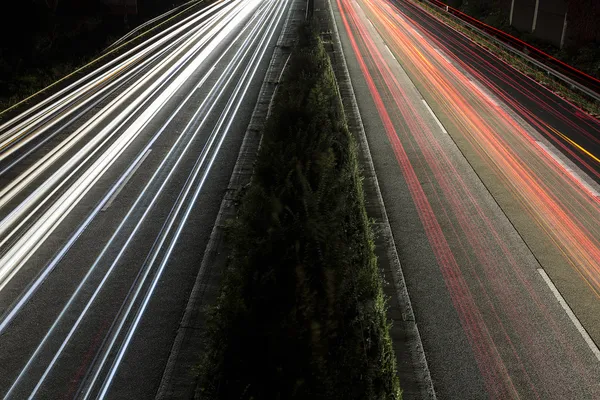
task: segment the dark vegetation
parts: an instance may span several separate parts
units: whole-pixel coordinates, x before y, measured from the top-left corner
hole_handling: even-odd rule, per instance
[[[307,26],[301,30],[301,39],[290,60],[265,127],[252,181],[242,196],[237,216],[230,224],[228,230],[231,254],[217,305],[211,309],[205,340],[205,353],[200,369],[197,395],[203,399],[399,399],[400,395],[381,284],[381,278],[374,252],[373,236],[365,208],[355,143],[347,127],[330,61],[319,38]]]
[[[600,0],[567,0],[568,14],[567,34],[564,48],[560,49],[537,38],[533,34],[516,30],[509,25],[510,0],[454,0],[455,5],[465,13],[487,24],[502,30],[531,44],[558,59],[599,79],[600,78]]]
[[[117,14],[100,0],[11,0],[2,2],[0,16],[0,111],[1,111],[58,80],[95,57],[110,44],[129,30],[143,22],[186,1],[183,0],[138,0],[137,15]]]

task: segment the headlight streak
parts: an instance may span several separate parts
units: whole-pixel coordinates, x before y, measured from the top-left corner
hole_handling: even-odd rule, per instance
[[[273,36],[277,25],[285,9],[285,2],[273,2],[279,5],[278,16],[271,23],[270,32],[263,36],[258,46],[262,50],[260,55],[256,52],[246,69],[244,78],[240,80],[236,89],[236,95],[232,96],[214,131],[218,133],[228,117],[226,125],[207,166],[191,197],[187,203],[187,207],[171,240],[164,256],[147,291],[131,325],[106,378],[101,388],[99,399],[103,399],[106,395],[122,360],[135,333],[141,319],[154,292],[181,233],[201,191],[205,181],[215,160],[219,150],[233,121],[258,68],[258,60],[262,59],[267,49],[264,43],[269,43]],[[163,246],[171,229],[176,221],[176,217],[184,206],[186,198],[194,188],[193,184],[199,172],[202,161],[197,167],[193,177],[182,196],[182,201],[178,203],[173,217],[164,233],[148,266],[146,266],[148,273],[156,261],[160,250]],[[138,291],[131,301],[126,313],[122,317],[121,324],[115,332],[112,343],[105,351],[105,357],[98,368],[98,372],[102,369],[103,365],[117,338],[124,323],[127,318],[147,276],[147,273],[138,287]],[[85,397],[87,399],[95,382],[94,378]],[[236,105],[232,102],[238,95]],[[226,114],[233,108],[231,115]]]
[[[97,114],[92,119],[88,121],[66,140],[54,149],[8,185],[0,191],[0,208],[37,175],[42,173],[45,168],[49,167],[51,162],[58,158],[57,153],[62,154],[74,146],[77,141],[81,140],[83,135],[88,133],[91,129],[99,125],[108,114],[116,110],[139,90],[160,72],[162,68],[178,57],[182,53],[186,55],[179,63],[171,67],[156,81],[130,104],[125,111],[120,113],[121,120],[130,117],[135,106],[156,93],[152,89],[168,81],[171,75],[177,72],[194,53],[185,51],[185,47],[207,32],[210,27],[206,27],[197,31],[180,46],[178,50],[150,71],[145,74],[136,85],[129,88]],[[105,134],[110,131],[107,127],[114,127],[120,120],[113,120],[100,132]],[[195,46],[199,50],[202,44],[206,43],[209,39],[208,35]],[[211,34],[216,36],[218,29],[212,28]],[[0,224],[0,226],[6,224],[6,217]]]
[[[129,166],[126,171],[122,174],[118,180],[105,195],[86,219],[78,228],[66,243],[32,283],[9,310],[8,309],[0,319],[0,335],[2,333],[47,277],[51,273],[67,252],[91,222],[115,193],[118,187],[122,185],[125,179],[148,151],[183,107],[187,104],[188,101],[210,76],[214,70],[214,65],[187,96],[171,116],[167,120]],[[75,292],[71,300],[67,303],[66,310],[76,295],[94,270],[94,268],[90,268],[88,272]],[[62,312],[56,320],[60,319],[63,314]]]
[[[98,68],[86,76],[80,79],[29,109],[20,115],[0,125],[0,140],[4,140],[12,134],[29,127],[37,121],[47,116],[50,112],[66,105],[65,99],[73,99],[73,92],[80,94],[92,88],[97,84],[132,62],[142,58],[142,56],[150,52],[174,38],[186,32],[207,15],[226,6],[229,2],[223,1],[208,6],[197,14],[192,15],[137,46]],[[96,76],[106,69],[110,69],[100,75]],[[124,58],[125,60],[119,64]]]
[[[132,163],[129,168],[125,171],[121,177],[98,204],[94,210],[82,225],[77,229],[75,233],[52,261],[48,265],[40,276],[36,280],[32,287],[27,290],[26,295],[17,302],[15,306],[0,319],[0,335],[10,321],[35,290],[61,259],[82,232],[114,193],[117,188],[122,182],[146,151],[148,151],[164,130],[184,106],[194,93],[205,81],[214,70],[214,65],[210,70],[187,96],[175,111],[157,132],[144,149]],[[244,32],[247,27],[245,27],[232,42],[217,61],[217,63],[225,56],[237,40]],[[193,121],[203,108],[203,106],[201,106],[184,131],[190,127]],[[224,73],[231,72],[228,68]]]
[[[127,84],[138,77],[146,67],[159,58],[176,47],[182,42],[187,39],[187,34],[167,46],[163,49],[154,54],[113,81],[80,104],[81,107],[72,108],[73,112],[78,111],[76,115],[49,134],[44,136],[44,139],[9,164],[0,171],[0,177],[51,139],[73,123],[77,121],[78,119],[120,88],[122,84]],[[44,125],[44,130],[46,130],[53,125]],[[86,106],[83,110],[79,111],[84,105]],[[58,118],[52,121],[59,122]],[[91,104],[87,105],[89,101]]]
[[[0,161],[8,156],[32,140],[41,135],[63,119],[100,95],[103,89],[93,92],[98,87],[102,87],[102,83],[111,77],[118,76],[117,72],[125,71],[148,54],[166,43],[167,49],[185,40],[189,42],[188,38],[228,13],[228,2],[220,2],[209,6],[200,12],[198,16],[190,16],[185,20],[165,31],[173,30],[179,25],[184,25],[170,34],[162,33],[133,49],[90,74],[91,76],[129,54],[144,46],[146,47],[88,84],[67,94],[46,109],[36,115],[1,134],[0,139],[7,138],[4,143],[0,142]],[[50,123],[42,126],[39,130],[35,124],[38,120],[51,118]],[[66,108],[79,99],[80,102],[70,109]],[[23,136],[27,137],[15,145],[11,145]],[[21,117],[17,117],[4,125],[10,124]],[[186,20],[194,18],[192,20],[184,24]],[[197,24],[201,19],[206,19]],[[213,11],[214,15],[208,15]],[[91,95],[86,94],[91,91]],[[57,95],[64,92],[60,91]]]
[[[220,38],[211,41],[179,75],[160,94],[142,113],[91,166],[86,171],[28,230],[0,259],[0,291],[58,225],[75,206],[83,196],[122,153],[162,107],[194,72],[204,59],[230,32],[224,29],[237,13],[233,13],[215,26],[206,36]],[[80,164],[71,173],[70,177],[82,166],[81,159],[87,152],[92,150],[86,160],[101,148],[96,144],[104,135],[99,133],[79,152],[66,163],[34,193],[36,199],[43,195],[42,189],[49,187],[52,183],[60,182],[52,193],[56,192],[60,186],[66,183],[62,174],[74,165]],[[19,227],[32,215],[32,212],[23,218],[23,214],[29,210],[22,204],[0,223],[0,234],[4,232],[12,221],[21,221]],[[145,99],[166,81],[164,77],[156,81],[127,107],[127,111],[122,114],[127,115]],[[110,137],[116,134],[115,125],[119,120],[112,120],[102,131]],[[169,71],[175,71],[181,64],[176,64]],[[199,48],[207,39],[202,41],[194,48]],[[51,197],[45,196],[41,203],[46,201]],[[5,237],[1,246],[12,234]]]
[[[425,90],[444,111],[446,127],[460,130],[474,149],[501,175],[508,191],[518,200],[526,194],[523,206],[534,211],[533,220],[546,228],[550,238],[561,237],[553,244],[564,249],[575,265],[589,265],[592,269],[575,269],[593,286],[598,276],[598,226],[599,206],[594,193],[544,152],[524,128],[483,90],[475,86],[424,38],[430,34],[416,35],[403,17],[385,2],[363,0],[361,10],[369,14],[363,17],[353,1],[337,0],[341,18],[402,172],[462,324],[491,397],[511,398],[525,393],[533,398],[553,395],[579,382],[589,395],[597,394],[597,372],[589,368],[587,354],[581,354],[569,339],[569,327],[561,324],[555,311],[548,306],[542,293],[535,287],[486,213],[481,200],[469,187],[439,144],[435,130],[423,122],[422,113],[388,67],[387,51],[373,42],[367,19],[393,49],[398,49],[402,66]],[[572,369],[570,378],[546,375],[539,368],[568,360]],[[542,323],[556,347],[550,352],[531,334],[540,328],[533,323]],[[517,370],[521,381],[516,390],[513,371],[509,374],[506,365]],[[528,151],[528,158],[511,149],[518,144]],[[459,266],[454,256],[473,253]],[[566,206],[574,203],[582,208],[576,213]],[[538,164],[552,173],[540,175]],[[502,285],[488,282],[511,282],[511,289]],[[526,304],[534,304],[533,310],[523,307],[524,295]],[[520,160],[537,161],[531,167]],[[437,189],[426,194],[422,186]],[[517,137],[519,141],[509,140],[508,133]],[[552,393],[551,385],[561,388]],[[448,241],[457,243],[451,248]],[[478,310],[485,309],[485,316]],[[480,117],[477,111],[488,118]]]
[[[138,204],[140,200],[143,196],[147,189],[155,179],[154,179],[158,174],[169,157],[169,155],[167,155],[151,179],[134,205],[130,210],[126,217],[124,218],[119,227],[105,248],[102,253],[98,258],[96,262],[92,267],[80,285],[59,316],[56,320],[48,333],[44,338],[34,353],[25,366],[7,394],[7,397],[11,396],[14,389],[36,357],[51,333],[52,333],[60,320],[65,313],[67,309],[83,285],[85,281],[91,272],[95,267],[106,250],[110,244],[116,236],[119,230],[124,226],[125,222],[129,217],[134,210],[139,208]],[[215,99],[212,99],[216,96],[209,94],[201,106],[197,113],[204,109],[204,104],[209,100],[213,102],[209,110],[205,113],[210,113],[212,109],[216,106],[216,99],[221,97],[229,83],[235,74],[233,68],[236,70],[240,67],[244,57],[245,57],[253,43],[247,44],[240,49],[234,58],[234,60],[237,58],[236,65],[229,65],[226,71],[224,71],[219,80],[211,90],[211,94],[215,90],[220,89],[220,91],[217,95]],[[188,144],[185,148],[174,165],[169,172],[169,175],[163,180],[161,180],[162,184],[158,191],[152,200],[150,205],[144,208],[145,212],[143,217],[140,218],[138,226],[144,220],[147,213],[152,207],[166,183],[170,178],[177,167],[179,163],[183,158],[192,141],[190,138]],[[249,64],[253,66],[252,72],[249,78],[248,77],[249,73],[247,68],[243,76],[249,80],[244,84],[243,89],[240,89],[240,85],[241,83],[237,85],[236,90],[237,95],[242,91],[241,97],[237,101],[236,110],[243,98],[248,86],[258,67],[258,62],[256,65],[252,65],[252,62]],[[199,191],[214,160],[217,154],[218,149],[223,141],[225,136],[222,136],[218,142],[210,158],[207,169],[202,177],[201,183],[193,197],[192,204],[195,200]],[[58,358],[60,352],[64,347],[71,336],[71,333],[65,340],[65,341],[59,350],[48,369],[34,390],[32,397],[36,393],[45,377],[46,377],[53,364]],[[98,287],[96,292],[98,292],[103,284],[106,280],[112,269],[116,264],[118,259],[124,250],[127,246],[127,242],[111,267],[111,270],[108,271],[105,276],[101,283]],[[183,225],[187,219],[191,205],[190,204],[178,229],[176,235],[178,238],[180,232]],[[74,331],[86,312],[93,301],[92,298],[78,319],[72,331]],[[106,200],[112,193],[108,193],[104,198],[104,200],[96,207],[95,212],[96,213]],[[268,37],[271,38],[275,29],[276,24],[271,24],[271,31]],[[196,136],[205,120],[203,120],[200,126],[199,125],[193,134],[193,136]],[[211,144],[216,140],[215,133],[218,129],[215,129],[211,138]],[[232,105],[232,101],[236,98],[233,96],[230,100],[228,105],[228,109],[231,109]],[[232,122],[232,119],[230,119],[225,129],[225,135],[229,127]],[[223,113],[219,127],[223,126],[225,115]],[[208,153],[203,153],[203,160],[206,160],[206,157],[210,157]],[[260,55],[261,59],[266,49],[266,48],[262,48]],[[282,2],[278,7],[281,11],[285,7]],[[161,270],[164,269],[164,263],[165,265],[168,258],[167,256],[164,260]],[[263,36],[261,41],[261,45],[265,43],[265,36]],[[178,146],[174,145],[170,151],[169,154]],[[256,52],[253,57],[253,61],[256,60],[257,54]],[[195,118],[194,116],[188,125],[191,125]],[[232,42],[230,47],[234,45],[236,39]],[[132,233],[130,239],[135,233],[137,229]],[[113,189],[117,187],[118,183],[113,186]],[[72,237],[73,241],[78,234]],[[223,81],[227,76],[227,79],[224,83]],[[203,161],[199,164],[205,164],[205,162]],[[254,32],[256,30],[256,26],[253,29]],[[86,221],[85,226],[90,221]],[[186,193],[189,193],[190,187]],[[177,209],[181,209],[182,205]],[[222,57],[226,54],[224,53],[221,57]],[[83,224],[81,228],[85,228],[84,227]],[[243,49],[244,51],[240,56]],[[265,20],[264,16],[262,19]],[[282,11],[278,14],[280,15]],[[196,175],[199,171],[198,169]],[[123,177],[126,173],[122,175]],[[97,294],[95,292],[94,296]],[[106,386],[105,390],[108,388]],[[171,243],[174,245],[174,242]],[[145,298],[149,298],[148,296]]]

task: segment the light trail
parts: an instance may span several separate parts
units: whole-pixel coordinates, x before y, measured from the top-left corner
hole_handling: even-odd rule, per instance
[[[194,26],[202,27],[206,22],[201,21],[216,11],[220,10],[230,2],[216,2],[197,13],[186,18],[161,32],[147,41],[136,46],[122,55],[103,65],[86,76],[71,84],[19,115],[0,125],[0,140],[15,140],[14,135],[24,135],[41,119],[53,117],[53,112],[67,108],[71,105],[72,100],[94,90],[101,83],[118,72],[126,69],[126,67],[144,59],[145,55],[149,54],[175,39],[174,44],[181,38],[186,38],[195,32]],[[0,147],[4,148],[6,143]]]
[[[274,18],[270,16],[271,25],[268,32],[263,36],[258,46],[260,53],[256,52],[247,66],[244,79],[240,80],[236,88],[237,96],[232,96],[213,132],[215,139],[218,131],[222,129],[222,133],[217,144],[217,151],[213,151],[209,163],[202,176],[199,183],[195,185],[191,184],[186,187],[186,192],[180,198],[187,199],[192,189],[195,189],[187,204],[183,201],[177,204],[177,208],[172,214],[177,216],[185,204],[186,208],[180,219],[177,229],[172,238],[149,288],[144,297],[142,305],[137,311],[135,318],[119,351],[101,388],[99,398],[105,397],[142,317],[174,249],[180,235],[187,221],[206,180],[211,167],[215,160],[218,150],[221,146],[239,108],[242,103],[245,94],[258,68],[258,62],[264,55],[267,48],[265,44],[270,42],[285,9],[285,3],[279,2],[278,9],[272,8],[279,14]],[[176,219],[173,218],[162,236],[159,244],[156,248],[160,250],[164,244],[168,233],[174,225]],[[147,267],[149,271],[158,258],[158,251],[153,254],[150,262]],[[197,167],[190,182],[194,183],[201,169]],[[122,322],[126,320],[133,307],[129,307],[128,312],[123,315]],[[115,339],[107,349],[105,355],[109,353],[116,340]],[[120,332],[121,324],[115,332],[114,337],[116,339]],[[206,153],[198,165],[202,165],[208,153]],[[94,386],[95,380],[91,381],[90,389]],[[102,368],[102,362],[98,368],[99,372]],[[135,300],[136,296],[134,296],[131,305]],[[143,279],[138,288],[143,284]]]
[[[0,191],[0,208],[4,205],[29,183],[47,169],[65,153],[74,146],[95,127],[105,124],[108,117],[113,117],[107,126],[102,130],[98,136],[112,132],[119,122],[127,120],[139,108],[135,107],[150,98],[159,90],[161,86],[167,83],[173,74],[177,73],[190,58],[196,55],[193,51],[188,51],[187,46],[203,36],[202,41],[195,43],[195,49],[199,49],[214,35],[218,32],[218,27],[202,25],[175,50],[165,59],[161,60],[160,64],[149,71],[134,85],[105,107],[72,135],[26,171]],[[110,114],[129,101],[135,94],[137,98],[116,118]],[[141,94],[136,92],[143,89],[146,84],[155,80],[150,87],[144,90]],[[179,58],[178,63],[164,70],[172,61]],[[89,151],[79,151],[80,158],[86,155]],[[222,13],[226,14],[231,9],[224,9]],[[67,170],[69,166],[62,166],[63,170]],[[3,226],[6,222],[6,218],[2,222]],[[45,186],[51,186],[46,181]],[[97,142],[101,138],[95,138]],[[88,145],[86,149],[93,146]]]
[[[407,34],[411,29],[404,18],[400,18],[389,5],[383,3],[377,10],[380,20],[385,22],[387,37],[399,48],[406,49],[405,65],[409,72],[424,78],[421,82],[438,102],[447,106],[448,113],[454,113],[453,122],[466,132],[471,132],[469,139],[474,147],[479,147],[481,154],[488,158],[507,185],[511,185],[528,206],[528,211],[553,234],[562,247],[571,257],[597,293],[600,288],[600,250],[598,238],[600,233],[599,202],[587,189],[582,190],[581,184],[572,177],[569,183],[560,178],[565,173],[547,153],[534,146],[529,146],[534,140],[527,131],[504,110],[489,113],[485,118],[473,112],[464,93],[474,93],[467,88],[470,81],[462,72],[453,67],[439,68],[439,55],[427,40],[416,40]],[[524,150],[519,153],[512,148],[517,147],[496,133],[503,124],[506,130],[516,133],[515,138]],[[583,219],[570,213],[573,202],[584,205],[593,212],[586,212]],[[552,171],[551,182],[561,186],[561,190],[554,190],[540,179],[541,171]],[[480,94],[475,97],[480,101],[496,103],[478,87]],[[533,169],[531,160],[535,160],[537,169]],[[375,3],[367,2],[374,11]],[[428,58],[424,57],[422,52],[427,52]]]
[[[549,304],[549,297],[533,271],[537,261],[513,250],[514,242],[490,215],[490,199],[484,186],[465,172],[465,164],[449,151],[448,133],[492,191],[509,210],[508,217],[519,220],[518,228],[539,227],[543,234],[523,237],[552,248],[559,256],[559,265],[569,269],[584,280],[595,302],[600,291],[600,202],[593,192],[538,145],[540,135],[523,126],[529,123],[549,139],[550,130],[534,110],[527,110],[525,122],[496,100],[513,106],[516,101],[493,89],[488,95],[489,79],[460,60],[451,61],[442,52],[446,48],[425,29],[418,34],[414,22],[387,1],[363,0],[336,0],[342,23],[396,158],[398,168],[407,184],[420,221],[474,355],[489,396],[493,398],[566,398],[573,389],[590,398],[600,395],[596,384],[600,371],[589,353],[581,352],[577,343],[571,342],[575,326],[564,324],[555,304]],[[547,367],[566,364],[570,367],[559,374]],[[598,165],[580,157],[592,172],[597,173]],[[501,74],[491,67],[488,75]],[[592,124],[587,119],[578,130]],[[520,222],[526,215],[528,223]]]
[[[0,223],[0,236],[13,224],[19,223],[16,228],[0,242],[0,246],[6,243],[9,238],[34,215],[36,211],[76,173],[113,136],[119,131],[118,123],[125,124],[130,115],[166,83],[167,87],[161,90],[158,97],[145,107],[141,115],[129,125],[124,132],[120,134],[116,140],[87,170],[19,239],[0,259],[0,290],[6,285],[44,241],[75,206],[78,202],[125,150],[128,146],[163,106],[191,76],[205,59],[230,33],[235,27],[239,12],[233,12],[234,3],[224,10],[229,11],[228,16],[206,31],[200,31],[189,40],[199,40],[189,52],[189,56],[182,58],[180,62],[172,66],[166,71],[154,71],[143,79],[142,85],[155,76],[156,72],[163,72],[146,90],[132,101],[121,114],[121,118],[115,118],[54,174]],[[60,156],[51,152],[37,164],[31,167],[26,179],[15,181],[0,192],[0,207],[44,170],[41,164]],[[135,87],[125,93],[108,107],[115,108],[124,103],[129,96],[135,95]],[[165,65],[185,51],[185,47],[178,52],[174,52],[160,64]],[[61,154],[75,144],[76,140],[71,140],[64,146],[60,147]],[[172,82],[168,83],[168,78],[182,67],[183,69]],[[89,126],[85,126],[76,137],[80,138],[87,133]],[[192,63],[183,67],[188,58],[192,58]],[[65,179],[67,172],[71,173]],[[31,208],[37,204],[32,212]],[[99,142],[104,139],[104,143]]]
[[[90,380],[86,378],[78,392],[85,391],[85,396],[103,397],[107,394],[116,373],[178,240],[202,189],[225,138],[236,118],[239,107],[245,102],[250,84],[255,81],[260,62],[264,58],[288,3],[277,1],[248,1],[235,0],[227,2],[231,7],[224,18],[214,24],[215,34],[211,36],[209,31],[195,40],[207,42],[199,53],[194,46],[185,53],[191,61],[169,83],[156,88],[152,102],[139,104],[140,114],[134,122],[125,119],[122,123],[126,129],[118,134],[114,141],[104,146],[95,144],[94,150],[102,149],[94,163],[73,183],[68,180],[67,189],[47,211],[51,215],[54,205],[68,206],[64,204],[71,190],[76,190],[78,185],[88,190],[94,184],[86,175],[95,168],[106,171],[103,161],[113,151],[115,159],[157,113],[182,85],[178,82],[189,80],[191,74],[186,75],[187,70],[196,70],[225,39],[229,41],[224,52],[218,56],[215,66],[225,57],[232,57],[230,62],[211,83],[211,87],[164,158],[92,265],[19,373],[6,394],[6,398],[21,397],[27,389],[25,385],[33,379],[35,385],[27,396],[32,399],[40,394],[40,390],[51,376],[51,372],[61,360],[64,351],[77,334],[78,329],[85,324],[85,316],[96,306],[95,301],[103,290],[111,274],[120,268],[120,259],[134,241],[151,214],[156,212],[155,205],[167,187],[190,156],[198,158],[179,196],[163,225],[147,259],[140,267],[139,273],[121,307],[123,314],[115,316],[114,331],[106,333],[108,344],[94,359],[97,365]],[[131,177],[151,147],[177,114],[186,107],[194,92],[216,71],[214,65],[129,165],[63,247],[11,309],[6,312],[0,322],[0,333],[6,329],[91,222]],[[189,153],[211,116],[224,98],[228,100],[201,153],[197,156]],[[44,216],[38,218],[30,230],[34,234],[38,231],[37,225]],[[36,378],[32,368],[44,365]],[[120,333],[127,328],[125,337]],[[128,317],[134,312],[134,320]],[[94,292],[85,294],[86,289]],[[113,348],[119,349],[114,355]]]

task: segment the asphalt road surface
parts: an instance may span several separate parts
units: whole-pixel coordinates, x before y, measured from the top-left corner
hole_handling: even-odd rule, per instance
[[[209,5],[0,126],[0,397],[16,399],[37,398],[154,398],[164,366],[232,170],[288,6],[288,0],[225,0]]]
[[[598,147],[600,124],[443,24],[407,0],[331,0],[375,166],[438,399],[600,399],[600,231],[599,166]]]

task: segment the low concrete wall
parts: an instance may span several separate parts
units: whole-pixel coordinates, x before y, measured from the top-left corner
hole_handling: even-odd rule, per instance
[[[513,3],[511,17],[511,25],[520,31],[525,32],[532,32],[533,22],[534,17],[536,10],[536,4],[537,0],[513,0]]]

